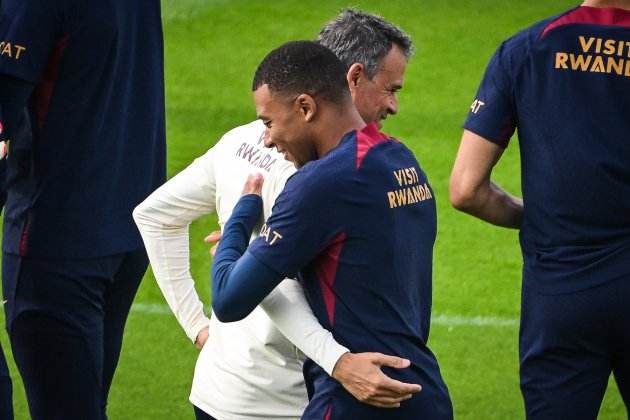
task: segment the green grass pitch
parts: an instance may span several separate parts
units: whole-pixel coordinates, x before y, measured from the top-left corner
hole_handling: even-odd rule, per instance
[[[404,88],[400,95],[400,115],[388,120],[383,130],[404,140],[416,154],[432,183],[438,203],[439,233],[435,250],[433,322],[430,343],[438,357],[453,399],[458,420],[523,419],[523,409],[518,383],[518,356],[517,351],[521,261],[516,231],[496,228],[454,211],[448,203],[447,185],[463,122],[489,57],[501,41],[523,27],[578,4],[567,0],[473,0],[354,0],[350,2],[334,0],[271,1],[235,0],[162,0],[165,38],[169,177],[185,167],[189,162],[213,145],[224,131],[255,118],[250,86],[256,65],[269,50],[288,40],[314,38],[319,28],[343,7],[354,6],[375,12],[396,23],[412,35],[418,50],[408,67]],[[150,272],[140,288],[126,331],[123,353],[110,396],[109,419],[190,419],[194,417],[187,399],[197,352],[169,313],[163,313],[164,301]],[[191,225],[193,271],[201,296],[209,303],[208,271],[210,262],[203,236],[217,225],[212,215]],[[514,193],[519,193],[520,171],[517,142],[512,143],[496,170],[496,181]],[[600,419],[622,419],[627,415],[612,380],[601,411]],[[17,419],[28,419],[24,392],[13,361],[9,361],[15,389],[14,399]],[[11,359],[6,331],[0,331],[0,341]]]

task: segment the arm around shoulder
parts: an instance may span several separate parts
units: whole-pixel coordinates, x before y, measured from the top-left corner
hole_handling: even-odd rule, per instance
[[[330,331],[326,330],[318,321],[307,301],[302,287],[297,280],[285,279],[266,297],[260,305],[281,333],[308,357],[320,366],[331,376],[335,367],[341,356],[350,350],[337,342]]]

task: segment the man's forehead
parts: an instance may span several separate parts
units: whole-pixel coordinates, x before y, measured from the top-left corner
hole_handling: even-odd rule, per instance
[[[254,93],[254,100],[257,112],[258,113],[272,113],[285,110],[289,106],[292,101],[291,97],[286,93],[278,91],[272,91],[267,84],[262,84]]]
[[[266,112],[268,112],[268,109],[273,99],[271,92],[267,84],[263,84],[255,90],[253,94],[256,110],[259,117]]]
[[[403,78],[407,63],[407,58],[401,48],[394,44],[391,49],[380,62],[374,78],[382,81],[388,84],[402,86]]]
[[[272,99],[271,98],[271,92],[269,88],[268,84],[264,84],[260,86],[253,92],[254,98],[255,102],[267,102]]]

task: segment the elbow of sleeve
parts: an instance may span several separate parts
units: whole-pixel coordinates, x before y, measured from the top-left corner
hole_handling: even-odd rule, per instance
[[[141,203],[135,207],[132,213],[132,216],[134,221],[136,225],[141,225],[143,220],[145,219],[145,216],[143,212],[143,203]]]
[[[150,206],[145,201],[137,205],[134,209],[132,213],[132,217],[135,223],[139,230],[143,234],[149,228],[155,228],[161,226],[152,214],[152,210]]]
[[[221,322],[232,322],[241,320],[248,316],[273,288],[277,285],[278,281],[274,272],[265,272],[266,268],[258,263],[255,259],[247,253],[236,262],[231,262],[234,258],[226,257],[228,253],[218,250],[212,268],[212,293],[213,309],[216,316]]]
[[[224,301],[220,300],[213,301],[213,311],[218,320],[224,323],[234,322],[239,321],[243,319],[247,316],[247,313],[238,310],[236,306]]]
[[[238,321],[244,318],[248,314],[242,314],[239,310],[238,300],[233,298],[234,294],[230,292],[229,288],[225,286],[231,272],[231,266],[223,264],[217,262],[215,257],[215,261],[212,268],[212,307],[214,314],[220,321],[225,323]]]

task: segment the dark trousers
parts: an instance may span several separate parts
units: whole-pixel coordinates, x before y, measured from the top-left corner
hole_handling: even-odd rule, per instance
[[[112,256],[80,260],[69,260],[22,257],[5,253],[3,263],[3,284],[7,327],[15,360],[23,380],[32,420],[93,420],[106,419],[106,407],[108,394],[120,353],[124,328],[131,305],[148,264],[148,260],[144,249]]]
[[[596,420],[612,371],[627,409],[630,407],[630,278],[624,278],[597,287],[572,293],[557,295],[542,294],[524,284],[522,295],[522,315],[520,337],[520,361],[521,389],[524,397],[527,419],[570,420]]]
[[[202,410],[195,406],[193,406],[196,420],[216,420],[215,418],[206,413]]]
[[[9,373],[5,357],[1,345],[0,347],[0,420],[13,420],[12,397],[12,384]]]

